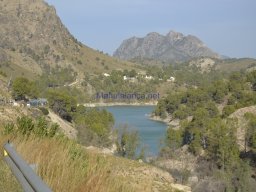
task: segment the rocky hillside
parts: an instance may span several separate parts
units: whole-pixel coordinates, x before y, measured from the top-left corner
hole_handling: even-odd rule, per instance
[[[142,38],[134,37],[123,41],[123,42],[117,50],[115,51],[114,56],[120,59],[129,60],[136,58],[141,59],[151,59],[164,61],[171,62],[182,62],[198,57],[206,57],[219,58],[220,56],[207,47],[201,40],[194,36],[190,35],[186,36],[181,33],[170,31],[166,36],[153,32],[146,35],[147,36]]]
[[[118,61],[104,54],[85,46],[79,42],[72,36],[56,14],[56,11],[54,7],[50,6],[42,0],[1,0],[0,7],[0,66],[3,71],[14,76],[24,75],[33,77],[55,66],[65,67],[70,66],[79,73],[86,72],[100,72],[118,68],[129,68],[133,67],[130,63]]]

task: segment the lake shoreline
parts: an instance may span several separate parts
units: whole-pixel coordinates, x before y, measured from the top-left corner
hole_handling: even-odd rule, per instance
[[[153,102],[139,103],[133,103],[117,102],[114,102],[110,103],[86,103],[82,104],[83,106],[88,107],[101,107],[116,106],[156,106],[157,104],[157,102]]]
[[[154,116],[149,116],[148,120],[149,119],[153,121],[156,121],[164,123],[167,125],[170,125],[170,119],[167,118],[163,119],[158,116],[156,116],[152,115]]]
[[[137,105],[114,106],[106,107],[106,110],[112,114],[115,120],[114,128],[118,130],[122,130],[126,126],[128,130],[126,131],[136,131],[141,142],[140,146],[137,147],[139,152],[144,146],[147,150],[145,156],[148,157],[157,156],[159,153],[159,149],[165,144],[160,142],[165,138],[166,130],[168,126],[166,124],[159,121],[154,121],[149,118],[152,116],[152,111],[154,110],[154,106],[146,106],[144,102],[144,105],[140,105],[136,104]]]
[[[153,102],[139,103],[132,103],[118,102],[114,102],[106,103],[100,102],[102,103],[84,103],[83,106],[88,107],[104,107],[121,106],[157,106],[157,102]],[[164,123],[169,126],[170,124],[171,119],[167,118],[163,119],[158,116],[153,115],[153,113],[149,115],[148,118],[150,120]]]

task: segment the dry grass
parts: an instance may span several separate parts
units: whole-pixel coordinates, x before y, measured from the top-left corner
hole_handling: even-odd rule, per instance
[[[33,137],[25,138],[19,136],[11,140],[18,153],[30,164],[37,164],[37,172],[50,187],[55,192],[126,192],[141,191],[145,192],[156,191],[174,191],[172,183],[174,179],[165,172],[162,172],[156,168],[146,164],[130,160],[109,155],[105,155],[94,151],[88,151],[74,141],[72,141],[62,137],[56,138],[47,138],[41,139]],[[0,158],[0,191],[19,191],[20,187],[15,180],[9,169]],[[10,136],[2,136],[0,133],[0,141],[1,147],[5,143]]]
[[[11,192],[18,191],[16,192],[23,191],[20,188],[20,187],[16,180],[13,176],[11,171],[4,161],[3,158],[3,151],[1,147],[0,164],[0,191],[3,192]],[[3,146],[4,142],[7,141],[7,137],[0,136],[0,145]]]
[[[0,159],[0,191],[3,192],[9,192],[18,191],[16,192],[22,191],[19,185],[13,176],[12,173],[5,163],[1,157]]]
[[[104,157],[93,153],[89,155],[78,145],[74,142],[66,139],[40,139],[36,138],[22,139],[20,138],[13,141],[14,145],[17,150],[28,163],[38,165],[37,172],[49,186],[56,192],[64,192],[81,191],[85,192],[93,191],[97,192],[106,191],[132,191],[124,183],[116,182],[116,180],[111,173],[111,167]],[[11,189],[10,187],[15,182],[9,171],[5,166],[3,173],[7,176],[1,179],[5,186],[5,188]],[[6,141],[6,137],[1,137],[1,145]],[[11,181],[6,177],[12,177]],[[9,181],[5,184],[6,179]],[[12,189],[11,191],[16,191]]]

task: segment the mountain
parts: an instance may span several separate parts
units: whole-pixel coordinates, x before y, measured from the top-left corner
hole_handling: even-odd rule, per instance
[[[113,69],[129,69],[135,67],[131,63],[119,61],[101,52],[92,49],[84,45],[76,40],[62,23],[60,19],[57,15],[54,7],[50,6],[42,0],[1,0],[0,7],[0,64],[1,70],[5,71],[8,75],[18,76],[23,75],[31,78],[35,77],[43,72],[49,72],[49,69],[57,66],[62,67],[70,67],[79,74],[95,72],[111,71]]]
[[[118,49],[114,52],[113,56],[120,59],[129,60],[138,58],[139,59],[148,59],[159,60],[167,62],[182,62],[187,61],[193,58],[199,57],[203,57],[220,58],[220,56],[207,47],[201,40],[194,36],[190,35],[186,36],[178,32],[171,31],[165,36],[164,36],[155,32],[150,33],[146,35],[147,36],[142,38],[134,37],[123,41],[123,42]]]

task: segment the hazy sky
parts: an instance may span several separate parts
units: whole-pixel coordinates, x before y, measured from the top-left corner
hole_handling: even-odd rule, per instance
[[[157,32],[165,35],[171,30],[180,32],[186,35],[191,34],[196,36],[200,39],[210,48],[220,54],[232,57],[252,57],[256,58],[256,0],[89,0],[46,0],[50,5],[54,5],[62,21],[73,35],[80,41],[92,48],[112,54],[122,41],[133,36],[143,37],[150,32]]]

